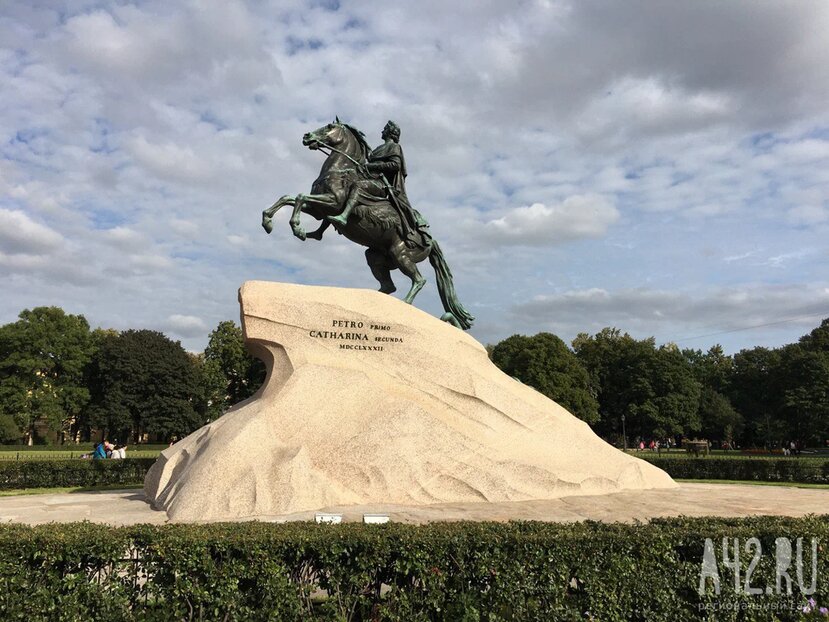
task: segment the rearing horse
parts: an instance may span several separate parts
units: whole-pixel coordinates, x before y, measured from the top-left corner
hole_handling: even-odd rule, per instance
[[[427,257],[435,271],[439,294],[445,311],[442,319],[466,330],[471,327],[474,317],[467,312],[457,299],[450,270],[436,241],[427,236],[421,236],[421,244],[410,247],[400,235],[400,215],[388,198],[369,205],[358,205],[344,226],[328,219],[342,212],[352,183],[365,174],[361,170],[370,151],[363,135],[358,129],[337,120],[303,136],[302,143],[308,148],[329,153],[309,194],[285,195],[263,212],[262,226],[268,234],[273,230],[273,215],[285,205],[293,205],[290,223],[293,234],[301,240],[308,238],[321,240],[325,230],[333,224],[336,230],[352,241],[366,247],[366,258],[371,271],[380,284],[379,291],[390,294],[396,290],[389,271],[399,269],[411,279],[411,286],[403,301],[411,304],[426,282],[416,266]],[[301,225],[300,215],[304,212],[323,222],[317,230],[307,233]]]

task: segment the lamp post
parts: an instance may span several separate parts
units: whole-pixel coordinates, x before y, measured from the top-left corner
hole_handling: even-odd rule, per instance
[[[625,427],[625,415],[623,414],[622,413],[621,418],[623,437],[623,441],[624,451],[627,451],[627,443]]]

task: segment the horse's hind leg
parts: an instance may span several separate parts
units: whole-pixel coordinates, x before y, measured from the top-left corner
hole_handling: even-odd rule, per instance
[[[374,249],[368,248],[365,252],[367,262],[373,274],[380,284],[379,292],[390,294],[397,290],[391,278],[389,261],[385,254],[380,251]]]
[[[311,239],[321,240],[324,232],[331,224],[329,221],[324,219],[322,223],[318,229],[312,232],[307,233],[307,237]]]
[[[401,239],[392,247],[391,252],[396,262],[398,268],[407,276],[411,279],[412,283],[411,287],[404,299],[404,302],[411,304],[418,292],[422,289],[426,282],[426,280],[419,271],[410,251]]]

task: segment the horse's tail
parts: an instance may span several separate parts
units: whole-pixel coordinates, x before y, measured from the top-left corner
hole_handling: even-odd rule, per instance
[[[462,329],[467,330],[471,327],[475,318],[467,312],[458,299],[454,288],[452,274],[450,269],[436,240],[432,240],[431,249],[429,256],[429,260],[436,274],[438,290],[443,306],[446,312],[441,319],[445,320]]]

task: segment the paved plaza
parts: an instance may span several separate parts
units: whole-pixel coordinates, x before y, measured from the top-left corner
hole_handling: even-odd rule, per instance
[[[360,521],[365,513],[388,514],[392,522],[416,523],[462,520],[535,520],[561,522],[592,520],[611,522],[645,521],[654,517],[689,516],[741,517],[755,515],[798,516],[829,513],[829,489],[804,489],[792,487],[749,485],[681,483],[678,489],[621,492],[603,495],[575,496],[549,500],[497,503],[440,504],[424,506],[375,505],[321,508],[320,511],[342,513],[344,521]],[[56,522],[88,521],[118,525],[128,525],[142,523],[164,524],[168,522],[165,512],[153,510],[145,500],[143,490],[132,490],[13,496],[0,498],[0,521],[33,524]],[[285,516],[260,516],[251,518],[266,521],[313,520],[315,512],[303,512]]]

